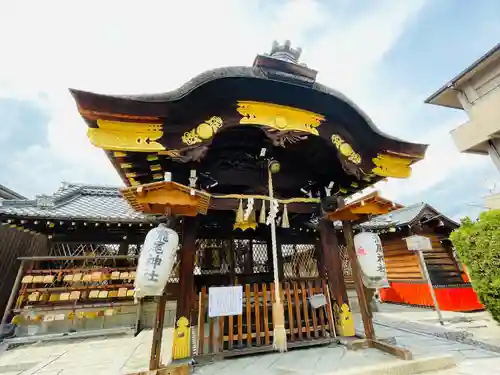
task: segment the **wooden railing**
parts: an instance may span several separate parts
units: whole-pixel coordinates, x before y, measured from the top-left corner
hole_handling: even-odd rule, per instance
[[[208,318],[207,314],[208,306],[208,297],[207,288],[203,287],[199,295],[198,354],[198,355],[219,353],[236,349],[246,349],[258,347],[272,346],[273,322],[272,305],[275,300],[274,282],[269,284],[247,284],[243,286],[243,314],[235,316]],[[285,325],[288,342],[318,339],[332,337],[334,320],[326,281],[322,279],[297,282],[286,282],[281,284],[281,297],[284,307]],[[328,304],[315,310],[311,307],[308,298],[317,294],[324,294]],[[258,303],[254,302],[258,299]]]

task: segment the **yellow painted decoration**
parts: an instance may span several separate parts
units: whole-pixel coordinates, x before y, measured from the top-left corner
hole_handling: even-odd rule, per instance
[[[160,151],[159,150],[158,155],[162,155],[173,158],[181,156],[180,151],[175,149],[171,149],[171,150]]]
[[[336,134],[335,134],[331,136],[331,140],[332,142],[343,156],[347,158],[350,161],[355,164],[360,164],[362,160],[361,156],[353,150],[352,146],[348,143],[343,140],[343,138]]]
[[[120,168],[124,169],[128,169],[133,167],[132,163],[121,163],[120,166]]]
[[[87,319],[94,319],[98,317],[98,312],[96,311],[86,311],[88,312],[84,312],[84,317]]]
[[[125,122],[102,120],[97,120],[98,128],[88,128],[88,137],[92,144],[100,148],[107,150],[119,150],[143,152],[150,151],[158,151],[166,149],[156,141],[161,138],[163,134],[162,124],[142,123]]]
[[[223,122],[222,118],[216,116],[212,116],[211,118],[200,124],[195,128],[187,132],[185,132],[181,139],[183,143],[190,146],[207,140],[213,137],[222,126]]]
[[[246,124],[267,126],[282,131],[299,131],[319,135],[317,128],[326,118],[319,114],[296,108],[269,103],[250,101],[238,101],[238,106],[237,111],[243,116],[240,121],[240,124]]]
[[[257,225],[255,210],[252,210],[247,220],[243,220],[235,222],[233,229],[240,229],[243,231],[250,229],[251,229],[255,230],[258,224]]]
[[[155,180],[162,180],[164,179],[164,175],[160,173],[156,173],[152,175],[152,178]]]
[[[150,167],[151,171],[160,171],[162,169],[160,164],[155,164],[157,165],[151,165]]]
[[[334,305],[334,309],[335,317],[336,328],[338,332],[338,335],[342,336],[349,337],[355,336],[355,330],[354,323],[350,309],[348,305],[344,303],[340,309],[337,304]]]
[[[187,358],[190,356],[190,345],[191,347],[189,320],[185,317],[180,317],[177,323],[177,327],[175,328],[173,341],[172,354],[172,358],[175,360]]]
[[[21,325],[24,321],[24,317],[21,315],[15,315],[12,319],[11,323],[17,326]]]
[[[411,171],[410,164],[413,159],[404,158],[390,155],[386,154],[379,154],[377,157],[372,159],[372,160],[376,167],[372,169],[372,172],[377,175],[385,177],[402,178],[407,178],[411,175]]]
[[[132,178],[137,177],[137,174],[134,172],[129,172],[125,173],[125,176],[128,178]]]
[[[126,155],[126,153],[121,151],[117,151],[113,153],[115,157],[125,157]]]
[[[155,161],[159,159],[157,155],[148,155],[147,158],[148,161]]]

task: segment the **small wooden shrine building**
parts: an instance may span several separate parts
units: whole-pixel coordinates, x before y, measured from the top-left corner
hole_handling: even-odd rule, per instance
[[[320,341],[332,336],[336,325],[341,334],[354,335],[339,256],[336,234],[331,220],[343,220],[352,262],[357,259],[352,244],[351,215],[335,215],[344,198],[387,177],[406,178],[412,173],[410,165],[424,157],[426,146],[395,139],[379,131],[367,115],[341,93],[316,82],[316,71],[299,62],[301,50],[292,48],[287,41],[283,46],[275,43],[269,55],[258,55],[251,67],[218,68],[201,74],[176,90],[164,94],[116,96],[72,90],[79,111],[89,127],[88,137],[95,146],[103,149],[128,187],[122,193],[137,211],[182,217],[179,282],[181,297],[177,304],[177,318],[186,317],[191,326],[196,326],[196,352],[206,354],[256,348],[269,348],[273,327],[284,318],[288,342]],[[244,290],[244,311],[241,315],[208,319],[207,311],[207,291],[209,287],[242,285]],[[307,300],[315,294],[327,295],[328,309],[313,309]],[[281,302],[285,307],[282,316],[270,313],[276,290],[282,295]],[[367,311],[363,311],[365,331],[369,338],[373,338],[373,328]],[[373,205],[353,208],[360,216],[380,207]],[[356,283],[358,292],[364,299],[364,290],[358,278]],[[346,322],[352,325],[343,332]],[[319,222],[319,232],[313,229]]]
[[[121,193],[137,211],[182,218],[179,278],[180,296],[177,305],[177,318],[185,317],[194,331],[197,354],[208,354],[271,350],[273,328],[284,324],[289,345],[300,345],[328,340],[335,332],[335,325],[341,335],[354,335],[338,251],[338,241],[331,220],[343,220],[351,261],[357,262],[352,242],[351,213],[361,216],[382,210],[377,203],[344,209],[342,216],[334,214],[344,205],[343,198],[388,177],[407,178],[411,173],[411,165],[424,157],[426,145],[411,143],[391,137],[378,130],[368,116],[342,94],[315,81],[317,72],[299,61],[301,50],[292,48],[288,41],[283,45],[274,44],[270,54],[257,55],[252,66],[220,68],[202,73],[174,91],[162,94],[114,96],[71,90],[79,111],[89,127],[88,136],[93,145],[103,149],[127,186]],[[209,317],[207,309],[209,287],[242,285],[243,291],[243,313],[236,316]],[[326,309],[314,309],[308,299],[318,294],[326,296]],[[373,339],[373,328],[367,309],[361,312],[367,337]],[[283,306],[283,314],[270,314],[273,303]],[[355,283],[361,300],[365,294],[358,278]]]
[[[124,327],[132,327],[137,324],[137,308],[134,304],[133,287],[137,257],[147,232],[158,223],[156,215],[146,215],[136,211],[126,202],[117,187],[64,183],[54,194],[38,196],[34,199],[5,199],[0,206],[0,249],[5,256],[0,268],[8,265],[1,277],[1,284],[10,286],[1,290],[1,300],[6,309],[5,322],[10,315],[19,316],[14,320],[18,325],[17,336],[58,333]],[[166,317],[173,325],[178,286],[178,279],[175,275],[176,269],[171,276],[168,293],[174,305],[167,308]],[[141,326],[153,326],[155,305],[146,300],[143,306]],[[16,251],[19,246],[24,251]]]
[[[382,240],[386,265],[390,287],[379,290],[380,301],[423,306],[434,306],[417,254],[408,250],[404,238],[414,234],[425,236],[431,239],[433,250],[424,253],[424,260],[432,282],[440,309],[446,311],[472,311],[484,309],[470,283],[467,274],[456,256],[448,237],[459,225],[426,203],[419,203],[397,209],[387,214],[375,216],[370,220],[358,225],[355,230],[364,230],[378,232]]]
[[[0,219],[0,229],[0,313],[3,312],[7,304],[11,290],[12,290],[18,267],[17,258],[23,256],[44,255],[46,250],[46,238],[27,231],[19,231],[12,228]],[[2,203],[12,199],[21,200],[27,199],[20,194],[0,184],[0,211],[2,208]]]

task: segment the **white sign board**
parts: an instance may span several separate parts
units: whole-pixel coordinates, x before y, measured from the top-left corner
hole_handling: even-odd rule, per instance
[[[209,296],[208,307],[209,317],[229,316],[236,315],[241,315],[243,311],[243,289],[241,285],[237,286],[225,287],[210,287],[208,292]]]
[[[326,298],[324,294],[316,294],[308,298],[311,305],[313,309],[316,309],[323,306],[327,304]]]
[[[432,249],[432,244],[430,238],[425,236],[413,235],[414,236],[407,237],[405,238],[407,245],[408,250],[413,251],[431,251]]]

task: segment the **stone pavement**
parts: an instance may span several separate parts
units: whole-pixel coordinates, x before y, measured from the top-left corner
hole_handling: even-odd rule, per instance
[[[388,327],[375,324],[376,336],[383,338],[394,338],[398,346],[406,348],[412,352],[416,358],[440,354],[446,354],[453,355],[459,362],[468,359],[497,359],[500,367],[500,354],[470,345],[457,342],[421,333],[417,334],[408,330],[399,329],[396,327]],[[362,331],[362,322],[356,325],[356,329]]]
[[[136,338],[127,335],[57,341],[34,344],[16,348],[0,354],[0,375],[69,375],[81,375],[85,374],[100,375],[126,374],[148,369],[152,335],[152,331],[143,331]],[[173,329],[164,329],[163,349],[171,347]],[[163,361],[170,362],[171,351],[167,350],[163,353]]]
[[[433,372],[432,375],[500,375],[500,363],[498,358],[485,358],[483,359],[472,359],[463,361],[457,364],[457,367],[445,370]]]
[[[10,350],[0,355],[0,375],[77,375],[84,374],[99,375],[126,374],[147,369],[152,335],[151,331],[144,331],[138,337],[118,336],[34,344]],[[382,352],[372,349],[349,351],[343,346],[333,346],[296,350],[281,354],[275,353],[219,361],[196,368],[195,374],[206,375],[232,375],[236,373],[240,375],[295,375],[340,374],[372,365],[393,363],[402,361]],[[458,367],[450,370],[437,372],[434,374],[445,375],[458,374],[462,375],[475,374],[480,375],[483,370],[494,375],[500,375],[500,354],[469,345],[435,337],[429,334],[416,333],[404,328],[397,328],[397,324],[391,326],[375,324],[377,337],[394,337],[398,344],[412,351],[416,359],[420,359],[442,355],[452,355],[458,361]],[[164,348],[168,348],[171,342],[172,330],[165,330]],[[358,330],[362,327],[359,317],[355,317]],[[168,349],[164,354],[163,362],[169,361]]]
[[[280,374],[301,375],[340,374],[346,371],[367,366],[394,361],[400,361],[389,355],[373,349],[367,349],[356,351],[347,351],[343,346],[308,349],[303,349],[299,351],[292,351],[283,354],[275,353],[217,362],[197,369],[196,373],[204,375],[232,375],[236,373],[243,375],[257,374],[262,375],[275,375]],[[375,328],[377,337],[395,339],[397,345],[407,348],[414,354],[415,359],[429,358],[438,355],[449,355],[454,357],[457,362],[457,368],[432,373],[445,375],[458,374],[480,374],[475,364],[487,364],[499,369],[498,375],[500,375],[500,354],[479,348],[471,345],[463,344],[426,334],[412,332],[408,330],[376,324]],[[359,315],[355,315],[356,329],[362,332],[362,325]]]
[[[284,353],[274,353],[230,359],[219,361],[209,365],[196,368],[195,374],[206,375],[283,375],[287,374],[294,375],[334,374],[342,370],[348,369],[361,368],[365,366],[380,364],[398,360],[391,356],[374,349],[370,349],[355,351],[348,351],[344,346],[335,346],[333,347],[323,347],[295,350]]]
[[[489,344],[500,348],[500,325],[494,321],[489,313],[485,311],[468,313],[443,311],[442,314],[444,318],[444,327],[439,324],[436,313],[433,309],[421,308],[383,303],[379,305],[379,312],[375,314],[375,319],[383,322],[387,321],[392,322],[396,320],[410,323],[419,329],[418,325],[424,325],[423,330],[430,330],[433,326],[436,330],[454,332],[465,332],[469,338]]]

